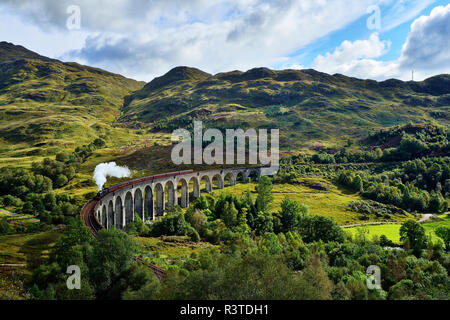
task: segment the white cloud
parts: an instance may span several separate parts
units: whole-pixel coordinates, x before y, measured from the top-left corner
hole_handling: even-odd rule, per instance
[[[14,15],[21,22],[10,23],[13,27],[5,31],[0,30],[0,38],[26,46],[51,57],[75,61],[99,67],[131,77],[147,81],[166,72],[175,66],[188,65],[213,73],[237,69],[244,70],[259,66],[290,68],[302,68],[297,57],[290,56],[294,52],[298,52],[309,44],[342,28],[359,18],[367,15],[366,10],[372,3],[391,10],[382,10],[382,30],[388,29],[415,16],[433,0],[320,0],[235,0],[219,0],[212,2],[208,0],[157,0],[153,1],[141,0],[42,0],[38,2],[33,0],[3,0],[0,4],[0,20],[9,22]],[[448,65],[448,51],[441,30],[448,30],[448,6],[433,10],[430,16],[417,19],[413,26],[400,58],[394,61],[377,61],[389,47],[389,42],[380,40],[377,34],[372,34],[369,39],[352,42],[346,41],[332,52],[317,57],[312,66],[326,72],[338,72],[355,76],[382,79],[389,77],[404,77],[413,66],[419,76],[435,72]],[[66,30],[67,8],[71,3],[81,7],[81,30],[76,32]]]
[[[329,73],[337,73],[350,74],[357,77],[365,77],[367,72],[371,70],[375,67],[375,63],[367,63],[372,60],[368,58],[378,58],[389,50],[390,43],[386,41],[381,41],[377,33],[373,33],[367,40],[358,40],[354,42],[344,41],[340,46],[335,49],[333,53],[328,53],[323,56],[322,55],[318,55],[313,62],[312,67],[319,71],[323,71]],[[375,74],[371,74],[372,78]]]
[[[63,30],[67,19],[66,8],[69,4],[78,4],[81,9],[81,29],[89,33],[83,46],[62,56],[66,60],[75,60],[141,79],[149,80],[166,72],[171,68],[180,65],[187,65],[197,67],[211,73],[237,69],[245,70],[257,66],[269,66],[278,65],[291,53],[324,36],[344,27],[351,22],[366,14],[366,9],[373,0],[290,0],[276,1],[262,0],[216,1],[212,3],[206,0],[183,1],[179,0],[164,1],[124,0],[113,1],[63,0],[43,0],[38,3],[30,0],[15,1],[7,0],[2,3],[3,7],[19,9],[22,17],[47,30]]]
[[[431,12],[429,16],[422,16],[414,21],[411,26],[411,30],[403,47],[401,56],[399,60],[403,68],[422,70],[430,70],[434,71],[445,70],[449,71],[450,65],[450,4],[445,7],[441,6],[434,8]]]
[[[380,40],[378,34],[374,33],[366,40],[358,40],[353,42],[345,41],[331,53],[317,56],[313,63],[312,67],[327,73],[341,73],[351,76],[381,80],[393,77],[409,81],[413,69],[415,73],[415,80],[421,80],[432,75],[444,73],[450,73],[450,41],[448,41],[450,32],[450,4],[445,7],[441,6],[434,8],[428,16],[421,16],[413,22],[406,41],[402,49],[401,55],[398,59],[389,61],[381,61],[374,59],[381,57],[389,48],[389,42]]]

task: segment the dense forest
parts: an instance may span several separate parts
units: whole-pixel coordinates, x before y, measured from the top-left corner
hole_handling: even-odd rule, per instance
[[[72,220],[52,251],[48,263],[37,268],[33,274],[33,285],[30,291],[31,297],[37,299],[341,299],[449,299],[450,283],[448,276],[450,265],[449,255],[443,252],[444,246],[449,244],[449,229],[444,229],[440,234],[442,241],[431,241],[425,234],[423,227],[414,220],[406,221],[400,230],[404,250],[394,250],[385,247],[391,243],[384,237],[368,239],[364,232],[352,237],[344,232],[332,219],[313,215],[308,212],[308,207],[287,198],[283,201],[280,212],[270,214],[272,179],[262,176],[257,185],[258,196],[253,200],[249,192],[240,198],[222,194],[218,198],[202,196],[183,213],[180,208],[172,207],[161,219],[150,225],[145,224],[136,216],[135,221],[127,225],[126,233],[117,229],[101,230],[95,240],[79,219]],[[134,240],[137,235],[144,237],[168,236],[195,242],[202,241],[208,242],[215,246],[185,259],[174,259],[167,267],[167,275],[165,281],[159,281],[147,267],[132,259],[136,254],[147,258],[143,249]],[[77,264],[82,270],[82,290],[67,290],[64,272],[65,265]],[[368,276],[366,270],[369,265],[378,265],[383,275],[380,289],[369,290],[366,284]],[[157,262],[158,256],[151,256],[150,261]]]
[[[323,150],[312,155],[301,154],[282,158],[279,172],[273,177],[262,176],[257,180],[254,192],[247,191],[238,196],[222,192],[206,194],[192,201],[186,210],[174,205],[166,209],[165,215],[150,224],[143,222],[138,215],[123,229],[101,230],[95,238],[78,217],[80,205],[68,194],[54,191],[68,183],[91,154],[106,144],[101,139],[77,148],[73,153],[61,152],[55,158],[33,163],[31,169],[0,170],[1,204],[39,217],[42,223],[12,229],[4,219],[0,221],[0,233],[35,232],[47,230],[45,224],[65,224],[62,235],[50,250],[49,258],[34,270],[27,284],[28,299],[338,299],[449,299],[450,286],[449,267],[450,228],[444,225],[434,230],[436,238],[432,239],[417,220],[405,220],[399,231],[400,247],[384,235],[369,237],[363,228],[355,234],[348,233],[330,217],[313,214],[308,206],[286,196],[275,210],[273,186],[279,183],[295,185],[301,177],[322,177],[331,183],[360,196],[361,200],[349,201],[349,208],[363,220],[378,217],[387,221],[396,216],[415,217],[422,213],[443,213],[447,211],[450,192],[450,159],[448,155],[447,131],[439,127],[407,125],[373,133],[356,145],[351,142],[340,150]],[[146,247],[141,239],[162,239],[182,248],[194,247],[202,243],[204,248],[185,257],[165,257],[154,247]],[[69,265],[79,265],[82,281],[80,290],[67,290],[65,269]],[[381,269],[381,288],[369,290],[367,268],[374,265]],[[136,257],[163,267],[166,271],[166,279],[161,281]],[[329,187],[318,183],[312,189],[325,190]]]

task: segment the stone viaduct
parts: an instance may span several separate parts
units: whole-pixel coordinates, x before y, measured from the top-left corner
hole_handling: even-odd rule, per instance
[[[190,188],[194,198],[200,197],[200,186],[204,184],[204,191],[209,192],[215,187],[221,190],[226,185],[234,185],[238,182],[246,182],[250,177],[258,179],[264,167],[256,167],[252,168],[239,168],[221,169],[195,172],[191,170],[158,175],[131,180],[105,189],[100,192],[100,197],[94,210],[97,219],[103,227],[108,229],[114,226],[122,230],[126,224],[134,220],[134,213],[138,214],[142,220],[148,222],[152,221],[157,217],[163,215],[166,208],[172,205],[179,205],[183,208],[188,208]]]

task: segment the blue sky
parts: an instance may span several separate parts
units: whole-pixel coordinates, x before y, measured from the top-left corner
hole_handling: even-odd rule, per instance
[[[41,54],[66,61],[74,61],[95,66],[141,80],[149,81],[176,66],[185,65],[199,68],[211,73],[235,70],[247,70],[254,67],[267,67],[276,69],[293,68],[312,68],[329,73],[341,73],[351,76],[381,80],[393,77],[409,81],[411,75],[411,69],[415,69],[415,81],[437,74],[450,72],[450,51],[448,38],[450,33],[450,1],[435,0],[238,0],[193,0],[189,1],[177,0],[152,1],[140,0],[42,0],[38,2],[31,0],[2,0],[0,4],[0,39],[22,45]],[[369,29],[366,22],[374,15],[373,6],[379,9],[380,29]]]
[[[306,66],[309,66],[316,56],[332,50],[345,40],[353,41],[369,37],[372,31],[367,28],[366,24],[368,17],[372,14],[366,14],[366,15],[349,24],[348,26],[312,43],[306,51],[305,57],[299,63]],[[419,14],[395,27],[386,31],[380,32],[380,40],[387,40],[391,42],[390,50],[385,54],[379,57],[378,60],[392,60],[397,58],[400,56],[402,47],[410,30],[411,22],[421,15],[429,15],[433,8],[440,5],[445,6],[450,2],[441,0],[442,1],[433,1],[422,10],[421,10]],[[389,6],[384,7],[380,6],[381,14],[381,23],[383,20],[383,12],[392,10],[393,3]],[[305,50],[303,49],[298,51],[300,53]]]

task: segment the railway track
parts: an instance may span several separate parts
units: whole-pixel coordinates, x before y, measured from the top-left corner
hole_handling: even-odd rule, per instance
[[[94,212],[95,207],[98,201],[94,199],[92,199],[84,205],[81,211],[81,217],[87,227],[89,227],[94,236],[98,233],[97,232],[103,228],[96,218]],[[139,257],[135,257],[134,260],[139,262],[149,267],[157,278],[164,281],[166,275],[165,271],[161,268],[149,262],[146,262],[143,258]]]

